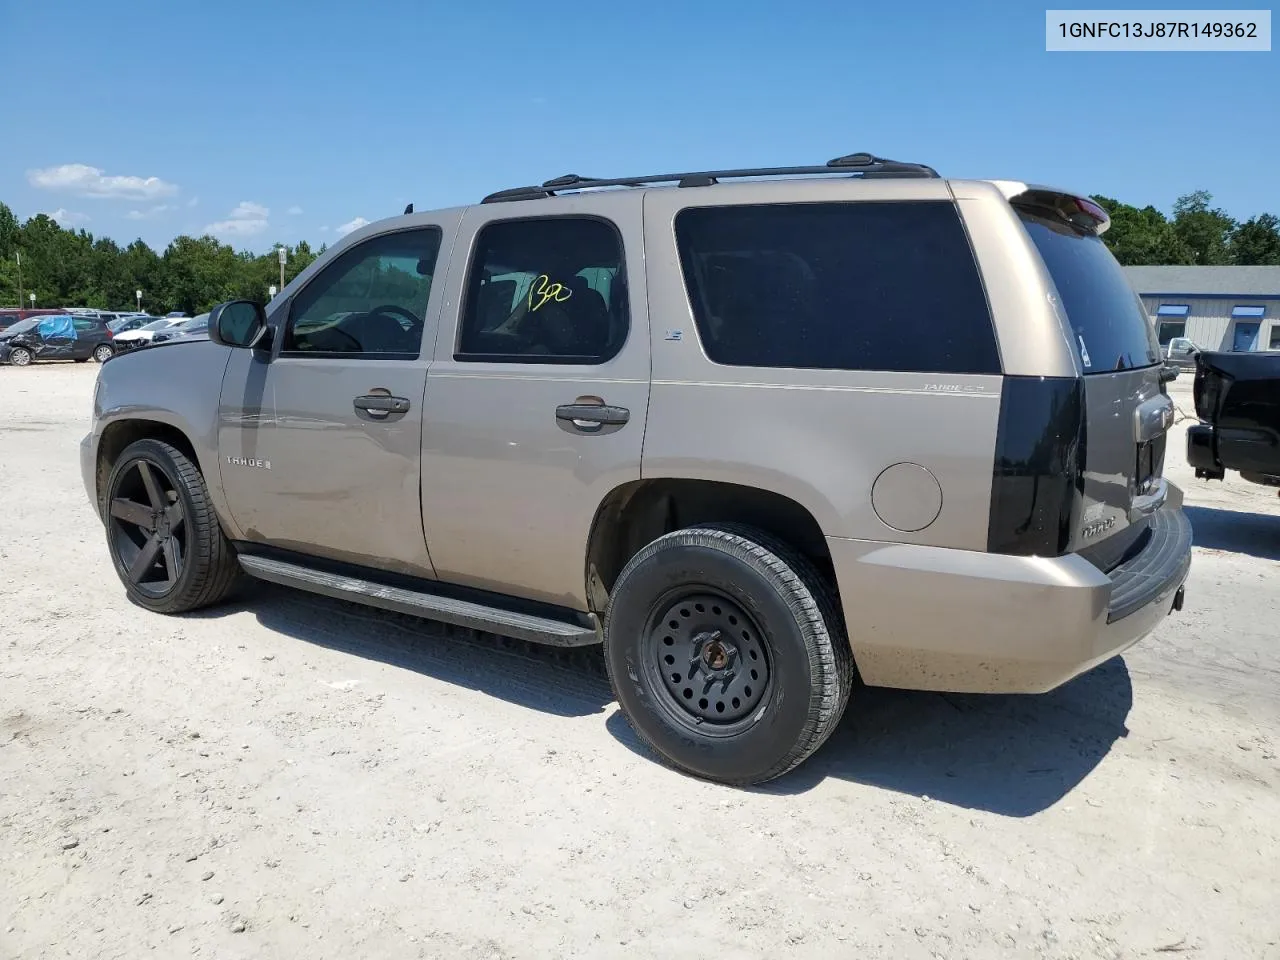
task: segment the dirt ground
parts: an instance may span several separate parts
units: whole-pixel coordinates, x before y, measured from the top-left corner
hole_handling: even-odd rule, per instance
[[[1185,488],[1197,543],[1185,608],[1134,649],[1049,695],[988,697],[857,690],[842,730],[797,773],[756,791],[731,790],[685,778],[649,760],[616,710],[595,651],[564,656],[264,585],[228,607],[179,619],[151,615],[126,603],[79,479],[76,444],[87,429],[94,364],[0,370],[0,957],[436,958],[781,957],[1280,957],[1280,497],[1235,478],[1212,484],[1191,478],[1178,425],[1166,472]],[[1188,376],[1173,385],[1181,409],[1191,413]]]

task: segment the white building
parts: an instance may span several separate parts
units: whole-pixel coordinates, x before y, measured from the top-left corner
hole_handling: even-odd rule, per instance
[[[1131,284],[1140,297],[1156,329],[1162,347],[1174,337],[1186,337],[1202,349],[1212,351],[1243,351],[1280,350],[1280,266],[1133,266],[1123,268]]]

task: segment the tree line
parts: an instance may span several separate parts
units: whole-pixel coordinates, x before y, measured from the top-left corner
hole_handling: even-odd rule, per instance
[[[85,306],[111,310],[134,309],[136,289],[143,290],[142,307],[157,316],[177,309],[195,316],[221,301],[238,298],[266,301],[269,286],[279,283],[278,254],[238,251],[210,236],[177,236],[160,254],[139,239],[122,247],[110,238],[96,237],[84,230],[65,229],[44,213],[20,223],[9,207],[0,201],[0,305],[18,305],[20,269],[23,299],[35,292],[38,306]],[[1213,205],[1208,191],[1196,191],[1177,198],[1171,217],[1150,205],[1138,208],[1104,196],[1093,196],[1112,216],[1112,225],[1103,239],[1123,265],[1280,265],[1280,218],[1267,212],[1240,223]],[[287,247],[286,283],[308,266],[326,247],[313,251],[305,240]]]
[[[243,298],[265,303],[270,285],[279,285],[279,260],[275,250],[262,254],[236,250],[212,237],[177,236],[160,254],[139,239],[123,247],[110,238],[97,237],[85,230],[65,229],[43,213],[19,223],[9,207],[0,201],[0,306],[16,306],[19,299],[19,273],[21,278],[23,306],[29,306],[28,294],[35,293],[37,306],[93,307],[108,310],[135,310],[135,291],[142,290],[142,308],[155,315],[180,310],[193,316],[224,300]],[[287,247],[286,283],[307,267],[326,247],[313,251],[305,240]]]

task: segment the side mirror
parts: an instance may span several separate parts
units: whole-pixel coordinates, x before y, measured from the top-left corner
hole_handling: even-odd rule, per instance
[[[209,316],[209,336],[211,340],[225,346],[240,348],[250,348],[257,345],[267,330],[266,314],[262,305],[249,300],[235,300],[222,303],[214,307]]]
[[[1162,364],[1160,372],[1160,383],[1168,383],[1178,378],[1181,372],[1179,367],[1171,362],[1167,361]]]

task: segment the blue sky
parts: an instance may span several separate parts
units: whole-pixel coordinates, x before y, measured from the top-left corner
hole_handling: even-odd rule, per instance
[[[568,173],[603,176],[717,167],[817,163],[858,149],[931,164],[947,175],[1036,180],[1168,209],[1178,194],[1204,187],[1235,217],[1280,211],[1280,53],[1046,53],[1043,4],[795,3],[711,0],[546,6],[500,2],[221,0],[214,2],[0,0],[0,37],[7,84],[0,106],[0,196],[22,219],[40,211],[125,243],[137,236],[160,248],[175,234],[212,230],[235,246],[263,250],[276,241],[331,241],[345,224],[396,214],[411,200],[420,209],[473,202],[487,192]]]

